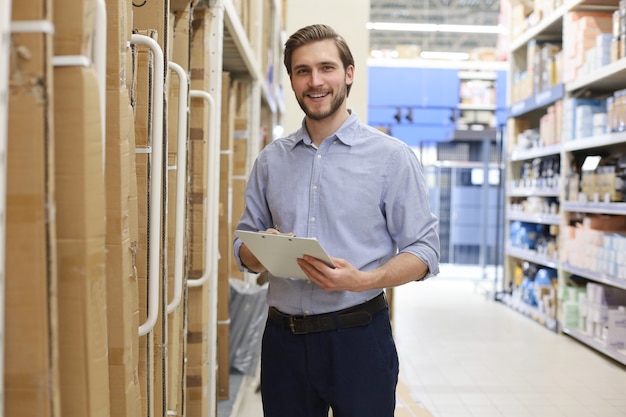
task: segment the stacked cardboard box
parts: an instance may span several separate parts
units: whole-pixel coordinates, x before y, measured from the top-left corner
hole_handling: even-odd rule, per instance
[[[170,72],[168,105],[168,167],[176,167],[168,170],[168,202],[167,225],[168,248],[167,252],[168,290],[167,304],[173,303],[175,288],[175,276],[181,273],[183,279],[180,303],[167,317],[167,338],[166,392],[167,410],[170,415],[184,416],[185,368],[184,364],[186,351],[185,319],[187,307],[185,273],[186,269],[184,249],[187,227],[185,223],[183,230],[176,230],[176,217],[179,211],[187,213],[186,197],[181,206],[175,197],[180,191],[186,193],[188,171],[186,163],[181,167],[177,162],[180,157],[187,161],[187,153],[178,147],[178,134],[179,126],[185,127],[185,143],[188,143],[188,101],[183,105],[185,117],[179,120],[179,92],[188,88],[190,26],[192,14],[190,1],[171,3],[170,24],[169,32],[173,35],[171,61],[181,67],[187,76],[182,79]],[[180,234],[183,242],[183,254],[182,271],[176,270],[175,244]],[[179,177],[183,178],[184,185],[182,190],[177,189]]]
[[[620,255],[626,247],[626,222],[624,217],[620,216],[598,215],[589,215],[584,218],[583,222],[566,228],[560,255],[560,259],[577,267],[583,268],[601,274],[606,274],[620,280],[626,280],[626,268],[624,259]]]
[[[45,27],[52,27],[52,3],[48,0],[35,2],[13,2],[12,21],[40,21],[40,31],[32,33],[16,33],[12,36],[11,57],[9,72],[9,111],[7,157],[6,246],[5,313],[6,317],[4,335],[5,366],[4,371],[4,415],[19,417],[39,416],[44,417],[61,417],[59,386],[57,291],[56,226],[54,211],[54,145],[52,123],[52,34]]]
[[[250,157],[263,145],[261,140],[249,146],[250,132],[268,132],[275,118],[272,99],[259,97],[257,82],[245,74],[222,74],[221,47],[224,11],[235,9],[248,41],[264,76],[262,87],[277,88],[274,67],[279,60],[277,2],[230,1],[212,14],[213,2],[182,0],[165,2],[133,2],[106,0],[107,23],[106,109],[101,109],[101,87],[92,61],[97,0],[40,0],[39,4],[13,2],[13,21],[34,21],[40,31],[11,35],[9,142],[7,154],[6,269],[6,414],[13,416],[62,416],[214,415],[215,397],[229,399],[229,278],[243,276],[232,260],[232,230],[241,213]],[[191,88],[213,93],[222,117],[209,124],[204,100],[190,100],[188,172],[169,171],[179,156],[177,142],[179,81],[168,70],[161,79],[154,74],[155,56],[143,45],[128,46],[134,33],[151,37],[162,47],[164,68],[172,60],[190,74]],[[211,270],[210,283],[219,278],[216,307],[211,285],[183,289],[181,306],[166,316],[166,307],[173,295],[175,237],[184,232],[184,279],[196,279]],[[147,319],[151,249],[159,248],[159,284],[157,325],[140,337],[137,330]],[[162,202],[157,215],[148,208],[151,190],[154,141],[164,141]],[[209,172],[208,132],[221,130],[220,199],[206,179]],[[184,231],[174,228],[176,179],[181,175],[185,177],[186,223]],[[206,232],[205,212],[220,203],[220,228]],[[220,261],[206,266],[207,240],[219,237]],[[51,69],[52,55],[74,56],[67,65]],[[166,110],[163,122],[153,120],[154,104],[162,101]],[[161,220],[161,236],[149,236],[149,218]],[[151,86],[163,84],[164,97],[153,97]],[[155,137],[154,129],[162,123],[164,137]],[[217,337],[219,362],[212,357]],[[261,127],[249,126],[261,114]]]
[[[205,100],[193,99],[190,105],[190,122],[189,167],[190,173],[189,196],[188,279],[199,279],[210,266],[205,264],[205,253],[207,249],[205,231],[205,203],[208,193],[207,175],[208,165],[207,151],[210,125],[207,116]],[[186,378],[186,395],[187,399],[186,410],[189,417],[209,415],[210,394],[209,389],[209,374],[213,364],[209,360],[209,346],[208,321],[215,318],[209,317],[209,293],[206,285],[199,287],[189,288],[188,295],[187,361]],[[191,88],[195,90],[207,91],[209,87],[210,61],[210,53],[207,49],[208,45],[205,40],[210,36],[213,16],[209,9],[197,8],[193,12],[190,62]]]
[[[569,82],[574,80],[582,74],[587,52],[597,46],[597,39],[599,35],[612,33],[613,25],[613,18],[611,13],[599,12],[569,12],[564,16],[563,25],[563,45],[564,59],[563,68],[564,72],[563,77],[563,82]]]
[[[135,143],[132,109],[130,103],[128,79],[131,73],[130,56],[127,45],[130,40],[132,17],[131,5],[121,0],[107,2],[107,35],[107,110],[105,175],[106,187],[106,251],[107,303],[110,409],[111,415],[129,417],[141,414],[140,386],[137,377],[139,339],[136,334],[139,325],[136,264],[135,257],[138,238],[137,188],[134,151]]]
[[[95,68],[71,65],[56,67],[54,73],[55,184],[56,196],[59,318],[59,348],[62,415],[67,416],[109,416],[109,408],[106,307],[104,170],[99,89]],[[93,38],[96,4],[93,0],[55,0],[54,5],[55,27],[54,56],[88,56]]]

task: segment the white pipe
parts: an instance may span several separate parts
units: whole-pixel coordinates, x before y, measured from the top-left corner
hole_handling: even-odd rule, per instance
[[[153,39],[145,35],[131,34],[131,44],[139,44],[149,47],[153,55],[154,75],[152,105],[152,153],[149,190],[150,194],[149,209],[149,229],[148,234],[154,241],[152,245],[148,240],[149,251],[148,280],[149,291],[147,320],[139,327],[139,336],[143,336],[152,330],[157,321],[158,316],[159,286],[161,276],[160,265],[161,210],[163,146],[163,126],[164,62],[163,52],[159,44]]]
[[[193,98],[201,98],[207,101],[209,116],[209,136],[207,146],[208,159],[207,176],[207,186],[205,232],[205,271],[202,277],[194,280],[187,280],[187,286],[192,287],[198,287],[208,282],[208,316],[209,320],[207,332],[207,343],[209,347],[208,360],[210,368],[208,372],[209,410],[216,408],[217,339],[218,269],[219,188],[220,180],[220,142],[216,104],[212,96],[208,92],[197,90],[191,90],[189,95]],[[212,412],[209,416],[215,416]]]
[[[93,59],[98,80],[101,123],[103,168],[104,170],[106,155],[106,82],[107,50],[107,14],[105,0],[96,0],[96,16],[94,38],[94,46]]]
[[[54,26],[52,22],[47,20],[27,20],[23,21],[15,21],[11,22],[11,33],[35,33],[54,34]]]
[[[6,231],[5,223],[6,219],[6,194],[8,130],[9,86],[9,75],[11,28],[11,1],[0,1],[0,375],[4,375],[5,315],[5,254]],[[5,387],[4,378],[0,383],[0,417],[4,417],[4,407]]]
[[[208,189],[205,207],[205,270],[203,274],[200,278],[187,280],[187,287],[196,287],[201,286],[208,281],[213,274],[213,270],[217,271],[217,231],[219,224],[218,212],[219,196],[218,192],[219,184],[219,167],[220,143],[217,139],[217,132],[215,128],[216,115],[215,114],[215,102],[213,98],[209,93],[199,90],[190,90],[190,98],[203,98],[209,105],[207,109],[209,117],[209,136],[207,146],[207,160],[209,165],[207,171],[207,185]]]
[[[173,62],[169,62],[168,67],[178,75],[179,81],[177,147],[176,180],[175,231],[174,258],[174,284],[173,299],[167,306],[166,310],[167,314],[172,313],[180,304],[182,297],[182,293],[184,269],[184,261],[183,252],[184,246],[186,186],[187,170],[187,119],[189,92],[188,79],[187,74],[181,66]]]
[[[89,68],[91,65],[91,61],[89,57],[82,55],[63,55],[59,56],[53,56],[51,60],[52,67],[78,67]]]

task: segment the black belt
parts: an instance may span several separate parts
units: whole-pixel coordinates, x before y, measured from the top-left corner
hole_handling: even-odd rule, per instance
[[[334,312],[308,316],[298,315],[289,315],[282,313],[274,307],[270,307],[268,313],[268,318],[273,321],[283,326],[294,334],[306,334],[367,325],[372,319],[373,315],[387,308],[387,302],[383,292],[374,298],[364,303],[342,310]]]

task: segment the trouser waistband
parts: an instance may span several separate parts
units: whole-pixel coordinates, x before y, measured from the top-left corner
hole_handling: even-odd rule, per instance
[[[364,326],[370,323],[373,315],[388,307],[383,291],[379,295],[364,303],[339,311],[308,316],[298,315],[291,315],[285,314],[271,306],[268,311],[268,318],[274,322],[281,325],[294,334],[303,334],[314,333],[352,327]]]

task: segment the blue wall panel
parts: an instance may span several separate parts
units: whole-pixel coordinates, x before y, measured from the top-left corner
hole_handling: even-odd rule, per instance
[[[412,146],[419,146],[422,142],[445,141],[454,127],[450,119],[453,109],[458,107],[460,83],[458,75],[459,69],[443,68],[395,67],[383,67],[369,66],[368,71],[368,125],[386,127],[392,135],[406,142]],[[506,122],[506,71],[498,71],[497,85],[497,106],[503,109],[497,112],[498,125]],[[412,108],[413,123],[406,119],[408,107]],[[399,124],[394,117],[400,107],[402,119]]]
[[[459,91],[458,69],[420,68],[386,67],[368,67],[369,85],[369,107],[390,106],[452,107],[458,105]]]

